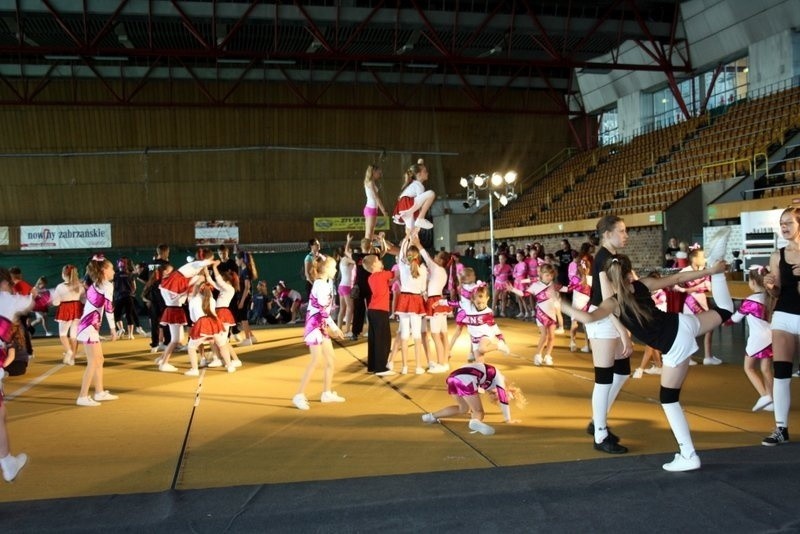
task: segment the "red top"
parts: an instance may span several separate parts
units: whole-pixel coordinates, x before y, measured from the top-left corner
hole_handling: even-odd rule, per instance
[[[13,284],[13,293],[24,296],[30,295],[32,288],[31,284],[23,280],[19,280]]]
[[[390,271],[383,270],[373,273],[368,277],[368,282],[372,295],[368,307],[371,310],[390,311],[390,294],[391,281],[395,275]]]

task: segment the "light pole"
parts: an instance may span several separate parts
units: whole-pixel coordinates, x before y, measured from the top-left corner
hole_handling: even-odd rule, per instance
[[[490,264],[490,288],[493,294],[493,284],[491,280],[494,275],[495,256],[494,235],[493,197],[498,199],[502,207],[506,206],[509,201],[516,199],[517,195],[513,188],[517,177],[516,171],[509,171],[504,174],[496,171],[489,175],[485,173],[470,175],[460,178],[460,184],[466,191],[466,200],[463,204],[466,209],[480,205],[480,200],[478,196],[478,191],[488,191],[489,209]]]

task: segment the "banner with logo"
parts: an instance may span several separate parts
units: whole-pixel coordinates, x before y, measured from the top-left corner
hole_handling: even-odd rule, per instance
[[[0,245],[8,245],[9,243],[9,227],[0,227]]]
[[[354,231],[363,232],[365,228],[365,218],[363,217],[324,217],[314,218],[314,232],[347,232]],[[376,228],[375,231],[387,231],[389,228],[389,218],[381,216],[377,218]]]
[[[239,244],[239,236],[238,221],[230,221],[218,220],[216,221],[199,221],[195,222],[195,242],[197,246],[204,245]]]
[[[110,248],[112,245],[110,224],[77,224],[73,225],[54,225],[20,226],[20,249],[25,250],[50,250],[73,249],[87,249]]]

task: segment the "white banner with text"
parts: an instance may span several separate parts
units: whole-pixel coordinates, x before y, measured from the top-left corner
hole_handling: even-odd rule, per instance
[[[20,226],[20,249],[25,250],[47,250],[111,248],[111,224],[77,224],[73,225],[54,225]]]

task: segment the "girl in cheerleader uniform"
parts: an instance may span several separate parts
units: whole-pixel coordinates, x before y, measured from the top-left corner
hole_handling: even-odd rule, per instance
[[[77,330],[77,341],[83,342],[88,362],[83,375],[80,392],[76,402],[77,406],[92,407],[100,406],[102,401],[117,400],[118,396],[112,394],[104,388],[103,375],[104,357],[99,333],[104,314],[110,328],[113,342],[118,339],[113,313],[113,286],[112,282],[115,272],[113,264],[102,255],[98,254],[91,259],[87,267],[87,276],[92,282],[86,290],[86,299]],[[89,389],[93,384],[95,392],[94,397],[89,397]]]
[[[428,211],[435,199],[435,193],[431,190],[425,190],[424,183],[428,178],[428,171],[421,159],[418,163],[411,165],[405,174],[403,187],[393,212],[393,221],[406,227],[406,236],[413,232],[415,228],[431,229],[433,225],[425,218]]]
[[[204,343],[212,342],[225,363],[228,373],[235,372],[236,367],[232,365],[228,348],[228,339],[226,330],[221,321],[216,314],[213,296],[213,287],[207,280],[197,283],[194,287],[193,295],[189,300],[189,313],[193,323],[190,331],[187,349],[189,355],[191,368],[183,374],[187,376],[199,376],[197,348]]]
[[[36,318],[30,322],[30,327],[32,328],[37,324],[42,324],[46,336],[48,337],[52,335],[47,328],[47,315],[52,299],[51,291],[47,287],[47,282],[46,278],[42,276],[37,281],[35,286],[39,292],[34,300],[33,312]]]
[[[492,308],[498,311],[500,317],[505,317],[505,312],[507,292],[506,287],[510,280],[513,270],[511,266],[507,263],[507,256],[504,254],[498,254],[498,263],[494,265],[493,278],[494,276],[494,294]]]
[[[429,362],[428,373],[441,373],[449,371],[449,354],[446,349],[449,347],[447,317],[450,310],[447,299],[443,293],[447,283],[447,271],[445,266],[449,264],[450,256],[447,252],[439,252],[433,259],[416,238],[415,245],[419,248],[420,253],[428,268],[426,312],[430,335],[433,340],[436,352],[436,362]]]
[[[686,294],[683,306],[682,313],[694,314],[696,315],[709,309],[707,294],[711,289],[710,278],[706,276],[681,284],[674,285],[673,290]],[[704,251],[700,245],[695,244],[690,247],[688,255],[689,264],[678,272],[699,271],[705,267],[706,261]],[[712,333],[710,329],[704,336],[704,356],[703,365],[718,365],[723,362],[711,353]],[[690,360],[690,365],[695,365],[694,360]]]
[[[554,343],[556,323],[554,300],[550,298],[548,290],[552,284],[556,274],[555,268],[549,264],[541,264],[538,270],[539,280],[533,283],[523,292],[515,289],[509,284],[508,289],[518,295],[526,294],[532,295],[536,303],[535,317],[540,333],[537,349],[534,359],[534,364],[538,366],[544,365],[553,366],[553,361],[551,353]]]
[[[85,289],[78,278],[77,269],[74,265],[65,265],[62,269],[62,276],[63,282],[56,287],[53,293],[52,305],[57,306],[56,316],[59,332],[59,338],[65,350],[63,354],[63,363],[67,365],[74,365],[77,348],[77,328],[82,314],[85,297]]]
[[[164,271],[164,277],[160,283],[159,290],[165,304],[165,308],[159,323],[169,328],[171,338],[162,355],[154,361],[162,372],[177,372],[177,368],[169,363],[169,358],[178,346],[183,336],[183,326],[187,324],[187,317],[183,306],[187,299],[189,288],[201,279],[201,273],[212,263],[213,254],[209,249],[202,248],[197,251],[197,255],[195,260],[187,263],[176,270],[168,268]]]
[[[763,410],[774,411],[772,394],[774,379],[773,367],[772,332],[770,327],[771,311],[774,306],[773,298],[767,294],[764,284],[764,277],[769,274],[769,268],[762,266],[754,265],[749,269],[748,280],[749,286],[753,293],[745,299],[731,318],[731,322],[740,322],[746,318],[748,327],[748,336],[745,350],[744,371],[753,386],[760,396],[752,408],[753,412]]]
[[[427,286],[427,267],[421,263],[419,247],[413,244],[409,236],[401,244],[398,256],[399,272],[401,291],[397,304],[396,313],[399,318],[400,348],[402,361],[402,369],[401,374],[407,374],[408,343],[409,337],[415,340],[414,349],[416,368],[416,374],[424,374],[426,370],[422,363],[422,319],[426,313],[423,295]]]
[[[498,350],[508,355],[510,351],[499,328],[494,319],[493,311],[489,304],[489,290],[485,284],[480,284],[473,290],[470,301],[463,311],[461,319],[470,336],[471,344],[471,353],[477,362],[483,362],[485,354],[494,350]]]
[[[215,311],[225,331],[225,336],[227,347],[230,357],[231,364],[237,368],[242,366],[242,362],[238,357],[230,341],[230,331],[237,322],[230,307],[232,301],[236,292],[235,288],[239,285],[237,272],[228,270],[219,274],[217,263],[212,263],[212,267],[214,275],[214,283],[218,293]],[[216,357],[208,366],[213,367],[221,366],[222,362]]]
[[[521,250],[516,253],[517,262],[514,266],[512,272],[513,285],[515,289],[523,290],[525,285],[523,281],[524,279],[528,278],[528,264],[525,260],[525,252]],[[519,312],[516,318],[523,319],[529,317],[529,313],[525,297],[516,295],[517,302],[519,308]]]
[[[456,330],[450,342],[449,352],[452,353],[454,346],[466,325],[464,321],[466,314],[465,310],[471,305],[473,291],[481,285],[485,285],[485,283],[476,280],[476,275],[474,269],[469,267],[465,267],[458,278],[458,283],[455,291],[458,296],[458,300],[450,303],[452,308],[458,308],[455,316]],[[470,345],[468,361],[474,361],[475,357]]]
[[[344,339],[343,334],[331,316],[331,312],[334,302],[334,291],[331,281],[336,273],[336,260],[332,257],[326,257],[316,261],[312,271],[315,277],[309,297],[303,338],[311,353],[311,359],[301,379],[298,390],[292,400],[294,406],[301,410],[309,410],[310,406],[305,391],[319,360],[323,358],[325,367],[323,377],[323,391],[320,399],[322,403],[338,403],[347,400],[331,390],[334,370],[334,353],[329,331],[333,332],[338,339]]]
[[[480,394],[486,392],[490,394],[499,404],[503,418],[506,423],[517,423],[519,420],[512,420],[509,400],[515,400],[518,407],[524,407],[526,400],[521,391],[515,386],[507,386],[504,375],[494,366],[483,363],[472,363],[459,368],[450,373],[446,381],[449,393],[457,404],[445,407],[435,412],[422,414],[422,422],[429,424],[439,423],[441,418],[470,413],[468,428],[483,435],[492,435],[496,432],[493,427],[483,422],[485,416]]]
[[[588,311],[590,299],[592,280],[590,265],[582,258],[579,256],[574,258],[568,267],[569,286],[561,291],[566,292],[572,292],[572,304],[573,308],[583,311]],[[576,335],[579,325],[578,320],[572,320],[570,330],[570,351],[574,353],[577,349]],[[580,350],[585,353],[590,352],[589,342],[587,337],[586,345]]]

